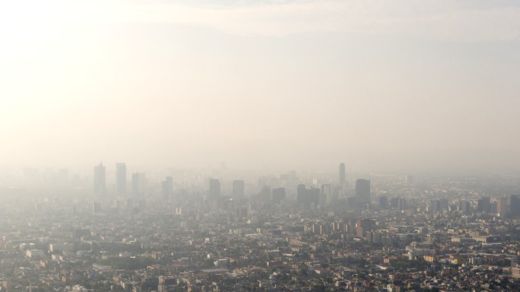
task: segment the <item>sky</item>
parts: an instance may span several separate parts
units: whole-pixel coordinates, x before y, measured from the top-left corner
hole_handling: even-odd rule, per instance
[[[461,173],[512,173],[520,171],[520,1],[448,0],[297,0],[189,1],[167,0],[17,0],[0,3],[0,166],[41,167],[89,167],[102,161],[109,164],[119,161],[151,167],[206,167],[224,163],[229,167],[245,169],[335,169],[342,160],[352,169],[363,171]]]

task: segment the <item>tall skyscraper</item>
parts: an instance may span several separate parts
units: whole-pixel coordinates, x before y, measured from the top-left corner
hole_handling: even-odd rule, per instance
[[[306,208],[315,207],[319,206],[320,200],[320,189],[314,187],[308,188],[303,184],[299,184],[297,187],[297,203],[301,206]]]
[[[497,200],[497,214],[501,216],[501,217],[505,217],[509,215],[510,212],[509,207],[509,198],[507,197],[502,197]]]
[[[169,176],[165,178],[165,179],[162,183],[162,194],[164,199],[168,200],[172,198],[173,194],[173,178],[170,176]]]
[[[339,168],[339,184],[342,188],[343,187],[346,185],[346,168],[345,163],[340,163]]]
[[[209,191],[208,193],[210,198],[215,198],[220,197],[221,193],[221,185],[219,180],[217,179],[210,179],[209,182]]]
[[[299,184],[297,187],[297,202],[300,207],[308,207],[310,199],[309,198],[309,194],[305,185],[303,184]]]
[[[370,180],[363,179],[360,179],[356,180],[355,190],[355,194],[358,200],[358,202],[363,203],[370,203],[371,199],[371,191]]]
[[[94,167],[94,193],[100,195],[105,194],[106,192],[106,170],[104,164],[100,164]]]
[[[133,174],[132,175],[132,194],[136,196],[144,195],[145,192],[145,188],[146,178],[144,173],[135,173]]]
[[[323,206],[328,205],[332,200],[332,194],[333,194],[332,190],[332,186],[329,184],[322,184],[321,188],[320,201],[320,205]]]
[[[241,198],[245,196],[245,184],[243,180],[234,180],[233,183],[232,194],[234,198]]]
[[[126,194],[127,190],[127,171],[126,164],[124,163],[117,163],[116,166],[116,190],[117,194],[122,195]]]
[[[483,213],[490,213],[491,209],[491,202],[490,197],[483,197],[479,199],[477,203],[477,211]]]
[[[509,209],[511,216],[518,217],[520,217],[520,195],[511,195],[510,198],[510,207]]]
[[[387,209],[389,207],[389,203],[388,198],[387,196],[380,196],[378,200],[379,204],[379,207],[383,209]]]
[[[276,188],[272,190],[272,201],[276,203],[279,203],[285,200],[286,196],[286,189],[282,187],[278,188]]]

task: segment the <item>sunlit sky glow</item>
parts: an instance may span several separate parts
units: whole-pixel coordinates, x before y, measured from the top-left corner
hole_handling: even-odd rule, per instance
[[[0,166],[89,166],[101,161],[109,163],[122,160],[139,165],[197,167],[225,162],[232,167],[266,169],[312,168],[325,169],[345,160],[351,168],[369,171],[420,171],[507,172],[520,170],[520,7],[519,1],[483,1],[479,0],[443,1],[364,0],[282,1],[139,1],[17,0],[0,3],[0,150]]]

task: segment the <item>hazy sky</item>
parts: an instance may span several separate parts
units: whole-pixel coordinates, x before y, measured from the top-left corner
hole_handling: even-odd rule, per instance
[[[497,172],[520,171],[520,1],[444,0],[401,1],[397,0],[216,1],[138,0],[18,0],[0,2],[0,165],[39,166],[69,166],[126,161],[131,164],[158,166],[198,167],[226,162],[229,167],[256,169],[334,168],[342,160],[352,169],[367,171],[438,171]]]

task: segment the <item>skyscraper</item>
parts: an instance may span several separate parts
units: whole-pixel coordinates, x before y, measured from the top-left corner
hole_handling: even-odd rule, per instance
[[[106,193],[106,170],[104,164],[100,164],[94,167],[94,193],[98,195],[101,195]]]
[[[515,217],[519,217],[520,215],[520,195],[511,195],[510,198],[510,214]]]
[[[320,197],[320,205],[323,206],[327,205],[331,202],[332,198],[332,186],[329,184],[322,184],[321,188]]]
[[[233,183],[232,194],[234,198],[240,198],[244,197],[245,193],[245,184],[243,180],[234,180]]]
[[[282,187],[278,188],[276,188],[272,190],[272,201],[276,203],[279,203],[286,199],[286,189]]]
[[[359,203],[370,203],[371,199],[371,191],[370,180],[363,179],[359,179],[356,181],[355,190],[355,194]]]
[[[491,210],[491,202],[490,197],[483,197],[479,199],[477,203],[477,211],[483,213],[489,213]]]
[[[209,191],[208,193],[210,198],[216,198],[220,197],[221,193],[221,188],[220,181],[217,179],[210,179],[209,182]]]
[[[315,187],[308,188],[303,184],[299,184],[297,187],[297,203],[302,207],[308,208],[312,207],[316,207],[319,206],[320,200],[320,189],[318,188],[313,188]]]
[[[379,207],[383,209],[387,209],[389,207],[389,203],[388,198],[387,196],[380,196],[378,202],[379,200]]]
[[[127,171],[126,164],[124,163],[117,163],[116,166],[116,190],[117,194],[122,195],[126,194],[127,190]]]
[[[173,178],[170,176],[169,176],[165,178],[165,179],[162,183],[162,194],[164,199],[168,200],[172,198],[173,194]]]
[[[344,163],[340,163],[339,168],[339,184],[342,188],[343,187],[346,185],[346,168]]]
[[[509,198],[507,197],[502,197],[497,199],[497,214],[501,216],[501,217],[505,217],[509,215],[510,211],[509,208]]]

